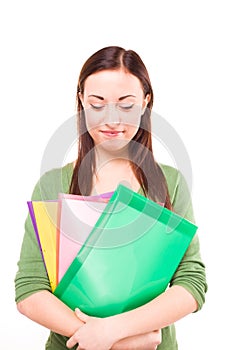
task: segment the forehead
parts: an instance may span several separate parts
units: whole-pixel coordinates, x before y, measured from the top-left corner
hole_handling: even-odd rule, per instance
[[[88,97],[88,95],[97,95],[102,96],[105,98],[113,98],[113,97],[117,98],[121,96],[128,95],[135,95],[136,97],[140,97],[143,95],[143,91],[140,80],[135,76],[123,70],[103,70],[105,71],[98,72],[91,75],[86,79],[84,87],[84,97]]]

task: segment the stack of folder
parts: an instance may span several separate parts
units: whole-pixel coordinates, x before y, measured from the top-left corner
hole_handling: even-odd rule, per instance
[[[197,226],[164,207],[120,184],[113,193],[106,193],[99,196],[83,196],[60,194],[57,201],[34,201],[28,202],[29,209],[35,231],[50,281],[52,290],[55,295],[72,309],[79,308],[84,312],[92,316],[105,317],[124,312],[142,305],[151,300],[166,290],[172,277],[197,230]]]

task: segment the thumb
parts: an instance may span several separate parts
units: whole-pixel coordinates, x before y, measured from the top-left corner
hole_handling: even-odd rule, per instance
[[[89,316],[82,312],[80,309],[76,308],[75,311],[76,316],[82,321],[85,323],[88,321],[89,317]]]

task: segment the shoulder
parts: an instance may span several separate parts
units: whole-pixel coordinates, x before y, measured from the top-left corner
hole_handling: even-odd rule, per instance
[[[165,177],[169,188],[180,186],[184,186],[183,185],[187,186],[187,182],[185,177],[180,170],[176,168],[169,165],[161,164],[159,164],[160,167]]]
[[[169,165],[161,164],[159,164],[160,167],[165,177],[167,183],[168,189],[171,199],[171,201],[174,197],[178,185],[180,181],[181,175],[180,171],[176,168]]]
[[[50,200],[57,199],[58,192],[62,192],[64,193],[68,192],[71,179],[73,170],[73,166],[72,163],[69,163],[64,166],[59,168],[54,168],[46,172],[41,176],[36,185],[33,192],[32,197],[33,200]]]
[[[166,176],[167,181],[170,180],[171,180],[178,177],[180,173],[180,171],[176,168],[172,166],[160,163],[159,164],[159,165],[164,174],[165,178]]]
[[[166,179],[169,193],[172,205],[175,212],[193,222],[194,222],[194,217],[191,198],[190,190],[187,182],[185,177],[180,170],[168,165],[159,164],[163,172]]]

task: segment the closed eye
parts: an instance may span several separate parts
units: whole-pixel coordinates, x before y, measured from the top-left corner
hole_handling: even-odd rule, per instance
[[[104,107],[104,105],[102,104],[90,104],[93,109],[96,110],[102,110]]]
[[[124,103],[120,103],[122,104],[118,104],[118,108],[122,109],[123,110],[129,110],[133,108],[134,104]]]

